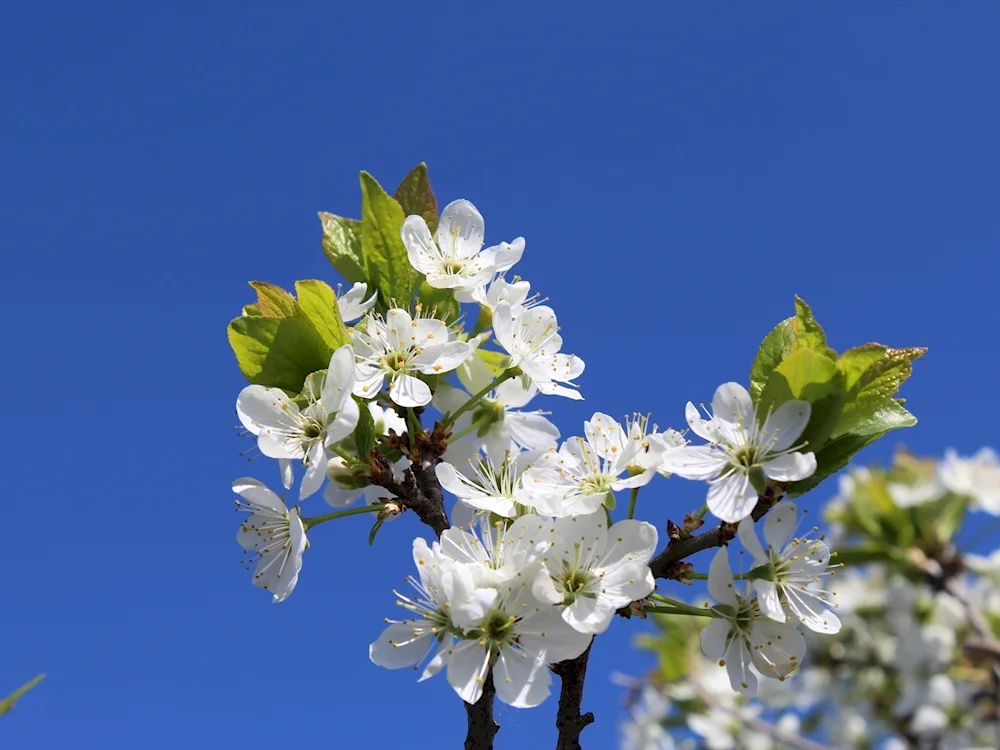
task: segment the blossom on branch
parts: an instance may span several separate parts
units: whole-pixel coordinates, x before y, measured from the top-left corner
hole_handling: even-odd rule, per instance
[[[242,478],[233,482],[233,490],[243,499],[235,501],[237,510],[249,513],[249,517],[242,522],[236,539],[244,550],[256,556],[257,561],[252,580],[254,584],[272,593],[274,602],[283,601],[295,587],[302,564],[302,556],[308,545],[304,528],[296,508],[289,510],[280,497],[259,481],[251,478]]]

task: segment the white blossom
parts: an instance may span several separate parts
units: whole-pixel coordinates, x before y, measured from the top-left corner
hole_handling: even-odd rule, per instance
[[[426,276],[427,283],[432,287],[462,290],[471,290],[486,284],[497,272],[511,268],[520,258],[524,248],[523,238],[483,250],[485,223],[483,217],[471,202],[459,199],[445,206],[433,239],[426,221],[420,215],[407,216],[401,230],[401,238],[406,247],[410,264]]]
[[[622,478],[641,449],[641,443],[628,437],[621,425],[607,415],[597,412],[585,424],[585,438],[573,437],[564,442],[557,453],[550,452],[542,457],[537,464],[525,472],[522,482],[534,508],[540,513],[556,517],[593,513],[608,501],[611,492],[642,486],[649,482],[655,472],[651,469]]]
[[[351,434],[357,425],[359,414],[358,406],[351,397],[355,382],[354,356],[350,346],[345,345],[334,351],[318,395],[313,388],[305,388],[309,404],[303,410],[280,389],[254,385],[245,387],[237,399],[237,413],[244,427],[257,437],[259,449],[263,455],[281,460],[283,464],[283,480],[286,488],[291,486],[291,461],[301,460],[307,469],[300,487],[300,500],[316,492],[322,484],[330,455],[328,447]]]
[[[766,566],[769,578],[754,579],[753,584],[761,611],[770,618],[779,622],[786,622],[786,608],[804,625],[815,632],[830,634],[839,632],[841,628],[840,620],[831,610],[828,592],[816,586],[829,574],[830,551],[824,541],[795,538],[797,507],[794,503],[786,501],[779,504],[769,512],[764,521],[764,537],[767,547],[762,546],[752,523],[741,523],[738,533],[741,541],[753,558],[756,566]]]
[[[366,483],[348,469],[346,460],[340,456],[335,456],[329,459],[327,466],[327,476],[329,481],[324,489],[323,496],[327,503],[336,508],[348,507],[362,497],[367,505],[375,504],[386,492],[384,488]],[[398,435],[404,435],[407,431],[405,422],[392,408],[383,408],[373,401],[367,401],[366,405],[373,419],[376,435],[388,435],[391,431]],[[394,468],[399,474],[411,464],[404,456],[394,464]]]
[[[640,697],[630,708],[629,721],[622,726],[623,736],[622,750],[673,750],[675,746],[670,736],[662,724],[669,711],[669,703],[658,691],[651,687],[647,687],[642,690]]]
[[[433,648],[434,652],[428,661],[420,680],[430,677],[443,667],[453,641],[449,604],[444,592],[443,577],[455,564],[441,554],[437,544],[430,548],[421,537],[413,541],[413,558],[418,570],[419,581],[411,577],[407,580],[417,593],[413,599],[397,592],[397,605],[413,613],[412,617],[399,621],[385,619],[389,625],[369,648],[369,657],[376,665],[391,669],[411,667],[424,661]]]
[[[237,537],[239,544],[257,560],[252,579],[253,584],[273,593],[273,602],[283,601],[295,587],[302,564],[302,555],[309,544],[297,508],[288,509],[281,498],[259,481],[251,478],[242,478],[233,482],[233,490],[243,499],[235,501],[237,509],[251,514],[241,524]]]
[[[1000,515],[1000,459],[991,448],[983,448],[970,458],[962,458],[952,449],[946,449],[944,459],[939,463],[938,477],[942,484],[952,492],[969,496],[973,502],[973,508],[984,511],[992,515]]]
[[[368,288],[365,282],[357,282],[346,292],[337,298],[338,310],[343,322],[348,323],[358,320],[376,304],[377,292],[373,294],[369,299],[365,300],[365,296]]]
[[[521,708],[537,706],[549,695],[552,678],[548,664],[578,657],[589,645],[592,636],[576,631],[564,622],[557,607],[539,602],[531,594],[530,581],[518,580],[502,585],[481,576],[482,566],[467,565],[456,567],[453,574],[445,580],[454,624],[464,632],[447,657],[447,674],[449,683],[466,703],[475,703],[482,694],[483,685],[492,667],[497,698],[510,705]]]
[[[648,564],[657,544],[657,531],[651,524],[629,519],[619,521],[608,529],[605,514],[599,513],[556,519],[556,542],[542,557],[542,567],[535,576],[532,592],[540,601],[562,605],[562,618],[573,628],[584,633],[598,634],[606,630],[617,610],[652,593],[655,583]]]
[[[741,595],[736,592],[726,550],[722,548],[716,554],[710,566],[708,578],[709,593],[720,603],[713,608],[717,616],[701,632],[701,646],[705,655],[727,669],[733,689],[746,695],[754,695],[757,689],[757,677],[751,669],[751,664],[764,676],[782,680],[796,670],[805,651],[805,640],[792,624],[780,623],[763,616],[755,600],[745,593]]]
[[[437,477],[443,489],[454,495],[466,505],[477,510],[512,518],[518,514],[519,505],[523,511],[530,501],[521,485],[521,474],[542,454],[538,453],[507,452],[498,465],[490,454],[469,458],[465,466],[456,466],[443,461],[435,467]]]
[[[577,400],[583,399],[578,392],[559,383],[569,383],[581,375],[585,366],[583,360],[575,356],[560,353],[562,342],[555,313],[551,308],[541,305],[528,309],[523,308],[515,314],[510,301],[504,300],[497,304],[493,317],[493,324],[498,342],[511,357],[511,366],[520,366],[526,383],[533,383],[541,394],[558,395]]]
[[[710,486],[706,502],[712,513],[723,521],[734,523],[749,515],[759,496],[750,481],[750,471],[760,470],[765,478],[786,482],[801,480],[813,474],[816,468],[815,454],[799,452],[804,444],[794,445],[809,423],[811,408],[808,402],[796,400],[786,402],[768,414],[763,427],[758,426],[752,401],[744,386],[731,382],[720,385],[712,401],[712,417],[707,420],[701,418],[696,406],[689,401],[686,408],[687,422],[694,433],[709,441],[708,445],[679,447],[665,452],[662,469],[687,479],[708,481]]]
[[[356,379],[354,395],[370,400],[378,395],[387,377],[390,382],[389,395],[393,402],[404,407],[424,406],[431,402],[432,394],[429,386],[417,376],[421,374],[432,375],[450,372],[460,365],[473,351],[469,343],[451,339],[447,326],[439,319],[419,317],[415,319],[404,309],[392,308],[384,315],[370,313],[350,333],[356,359]]]

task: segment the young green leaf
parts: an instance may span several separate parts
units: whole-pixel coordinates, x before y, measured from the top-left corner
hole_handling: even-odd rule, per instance
[[[853,348],[844,353],[838,360],[838,367],[845,375],[845,388],[850,392],[864,373],[873,365],[884,357],[887,350],[885,346],[875,343],[870,343]]]
[[[355,219],[346,218],[320,211],[319,216],[323,228],[322,248],[327,258],[339,273],[350,283],[369,281],[364,259],[361,240],[362,222]]]
[[[297,281],[295,285],[299,308],[301,312],[313,325],[332,351],[350,342],[346,328],[341,318],[335,294],[332,288],[324,282],[312,279]]]
[[[793,349],[802,347],[811,349],[835,360],[837,359],[837,353],[827,345],[824,331],[815,318],[809,305],[803,300],[796,296],[795,300],[796,310],[796,316],[791,319],[795,335],[793,343]]]
[[[366,403],[362,402],[359,405],[359,421],[354,433],[355,441],[355,445],[358,457],[364,460],[375,447],[376,439],[376,435],[375,424],[371,412],[368,408]]]
[[[403,209],[379,184],[371,175],[363,171],[360,177],[362,192],[362,251],[369,279],[377,287],[382,303],[387,306],[394,304],[401,306],[408,306],[419,281],[419,275],[409,262],[406,249],[400,235],[405,216]]]
[[[791,350],[794,333],[792,322],[794,318],[788,318],[778,323],[775,327],[763,340],[756,355],[750,374],[750,387],[749,391],[753,400],[758,401],[771,373]]]
[[[4,699],[0,701],[0,716],[5,715],[13,709],[17,701],[25,694],[36,686],[45,678],[46,674],[39,674],[30,681],[16,690]]]

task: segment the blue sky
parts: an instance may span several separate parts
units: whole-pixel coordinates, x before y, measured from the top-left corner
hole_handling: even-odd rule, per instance
[[[468,197],[483,211],[491,240],[527,237],[521,272],[558,310],[567,348],[585,358],[584,403],[547,402],[566,436],[593,412],[652,411],[660,425],[680,425],[686,400],[708,400],[720,381],[745,380],[759,338],[791,311],[794,293],[808,299],[838,349],[869,341],[931,347],[903,392],[921,424],[868,450],[867,459],[885,460],[899,440],[925,454],[998,443],[997,294],[1000,176],[1000,8],[995,3],[755,4],[595,3],[220,3],[6,3],[0,13],[0,227],[7,320],[0,330],[6,535],[0,563],[8,572],[0,630],[0,693],[44,670],[50,677],[0,725],[3,747],[226,749],[243,743],[365,748],[459,747],[464,713],[443,678],[417,686],[411,673],[386,673],[369,664],[366,648],[394,607],[391,591],[410,570],[409,543],[424,530],[410,517],[386,526],[371,549],[364,519],[350,518],[315,529],[299,587],[287,602],[273,606],[240,566],[229,482],[248,470],[273,483],[275,467],[239,459],[233,407],[242,382],[225,339],[225,325],[251,297],[248,278],[290,285],[296,278],[336,278],[320,252],[317,210],[358,215],[360,168],[393,185],[416,161],[427,160],[440,201]],[[627,646],[636,625],[621,621],[595,645],[585,706],[600,714],[585,736],[588,747],[612,747],[620,715],[611,670],[639,673],[647,662]],[[500,747],[551,747],[553,703],[529,712],[501,707]],[[640,497],[640,516],[660,525],[701,503],[702,486],[677,481],[654,484]],[[817,504],[836,490],[825,484],[812,497]]]

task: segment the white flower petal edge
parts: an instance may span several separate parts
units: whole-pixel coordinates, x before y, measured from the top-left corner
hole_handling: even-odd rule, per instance
[[[278,496],[257,479],[243,478],[233,481],[233,490],[243,499],[236,501],[237,510],[250,513],[249,517],[242,522],[236,539],[244,550],[257,558],[252,580],[253,584],[273,593],[273,602],[280,602],[287,598],[295,587],[302,564],[302,556],[308,545],[304,528],[296,508],[289,510]]]
[[[765,478],[783,482],[797,481],[812,475],[816,469],[815,455],[811,452],[799,452],[805,444],[795,445],[808,424],[811,414],[810,403],[799,400],[788,401],[769,413],[762,426],[758,425],[754,405],[749,394],[741,384],[732,382],[719,385],[712,402],[712,416],[707,420],[702,418],[693,403],[688,402],[685,413],[691,431],[710,442],[703,446],[681,446],[664,451],[659,470],[682,477],[710,483],[706,504],[714,515],[724,521],[734,523],[748,516],[757,502],[758,495],[750,481],[750,473],[759,470]]]

